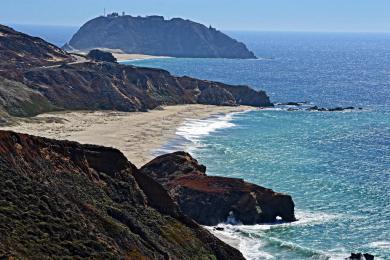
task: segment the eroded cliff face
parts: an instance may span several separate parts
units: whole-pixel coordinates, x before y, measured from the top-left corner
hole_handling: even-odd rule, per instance
[[[245,224],[254,224],[271,222],[275,222],[277,217],[281,217],[285,221],[295,221],[294,210],[294,203],[290,195],[274,192],[274,191],[239,179],[211,176],[206,175],[206,167],[200,164],[186,152],[178,152],[170,154],[162,155],[151,161],[140,169],[142,173],[149,176],[161,184],[178,204],[182,212],[203,225],[214,225],[227,221],[230,215],[232,221],[236,221]]]
[[[24,80],[25,84],[32,86],[45,96],[55,106],[66,109],[87,109],[91,110],[102,109],[107,109],[123,111],[145,111],[161,105],[192,104],[196,103],[218,105],[250,105],[260,107],[273,105],[264,91],[256,91],[245,86],[230,86],[222,83],[195,79],[187,77],[176,77],[164,70],[129,66],[105,62],[87,62],[83,63],[47,68],[38,68],[27,70],[24,74]]]
[[[72,38],[69,43],[68,48],[73,48],[81,50],[88,50],[96,48],[100,48],[121,49],[123,52],[176,57],[215,58],[239,58],[244,59],[257,57],[242,43],[235,40],[223,33],[213,28],[191,21],[178,18],[167,20],[160,16],[136,17],[126,15],[124,16],[98,17],[85,23]]]
[[[88,61],[84,58],[73,56],[41,39],[17,32],[8,27],[0,25],[0,124],[9,121],[10,116],[33,116],[40,113],[58,110],[107,110],[130,111],[146,111],[162,105],[191,104],[234,105],[249,105],[258,107],[273,106],[265,92],[254,90],[246,86],[232,86],[217,82],[196,79],[188,77],[175,77],[165,70],[121,65],[113,62],[106,62]]]
[[[143,259],[219,259],[243,259],[241,253],[217,239],[194,222],[183,216],[165,191],[158,183],[151,180],[152,190],[148,190],[150,179],[135,176],[140,173],[119,151],[114,149],[65,141],[58,141],[5,131],[0,131],[0,258],[6,257],[27,258],[31,259],[76,257]],[[162,208],[156,196],[165,196],[165,209]]]

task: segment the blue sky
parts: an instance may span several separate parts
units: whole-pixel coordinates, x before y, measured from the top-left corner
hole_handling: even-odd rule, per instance
[[[124,11],[132,15],[143,15],[159,14],[169,18],[176,17],[183,17],[225,30],[292,31],[379,32],[390,32],[390,0],[240,0],[112,0],[0,0],[0,23],[8,24],[74,25],[79,26],[88,20],[102,14],[105,7],[109,11]]]

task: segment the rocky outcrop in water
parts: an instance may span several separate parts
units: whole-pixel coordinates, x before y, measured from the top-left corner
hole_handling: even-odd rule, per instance
[[[338,112],[348,110],[353,110],[356,108],[354,107],[342,107],[326,108],[315,106],[313,106],[307,109],[310,111],[314,111],[327,112]],[[357,108],[360,110],[363,108]]]
[[[223,243],[193,221],[184,216],[159,184],[146,176],[140,175],[137,169],[116,149],[90,145],[83,145],[73,142],[59,141],[10,132],[0,130],[0,259],[70,258],[121,259],[243,259],[240,252]]]
[[[363,253],[351,253],[351,256],[345,259],[350,260],[374,260],[374,256],[370,254],[366,253],[362,254]]]
[[[275,222],[277,217],[281,217],[283,221],[295,221],[294,210],[294,203],[291,196],[285,194],[277,193],[269,189],[252,184],[239,179],[211,176],[206,175],[206,167],[200,164],[187,153],[180,152],[164,155],[158,157],[147,164],[140,169],[142,173],[149,176],[161,184],[178,204],[182,212],[195,220],[199,223],[205,225],[215,225],[219,223],[228,221],[234,223],[252,224],[270,222]]]
[[[256,58],[254,54],[248,50],[244,44],[233,39],[218,30],[191,21],[178,18],[167,20],[160,16],[138,17],[133,17],[128,15],[122,16],[114,16],[107,17],[102,16],[93,19],[84,24],[72,38],[67,46],[67,49],[89,50],[99,48],[119,49],[127,53],[138,53],[152,55],[178,57],[215,58],[238,58],[243,59],[252,58]]]

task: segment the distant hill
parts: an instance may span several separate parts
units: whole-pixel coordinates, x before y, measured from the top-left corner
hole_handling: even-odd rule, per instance
[[[164,105],[189,104],[204,104],[234,106],[239,105],[246,105],[259,107],[272,105],[265,91],[257,91],[247,86],[234,86],[216,82],[185,77],[175,77],[165,70],[148,68],[142,68],[110,62],[100,61],[102,57],[89,58],[81,55],[71,54],[37,37],[33,37],[16,31],[8,27],[0,25],[0,125],[9,122],[14,116],[34,116],[41,113],[65,109],[70,110],[108,110],[131,111],[145,111]]]
[[[166,20],[161,16],[135,17],[127,15],[119,16],[115,14],[98,17],[91,20],[84,24],[72,38],[66,47],[81,50],[88,50],[96,48],[100,48],[119,49],[127,53],[138,53],[161,56],[203,58],[226,58],[241,59],[256,58],[256,56],[242,43],[211,27],[207,27],[201,24],[192,21],[179,18],[174,18],[170,20]]]

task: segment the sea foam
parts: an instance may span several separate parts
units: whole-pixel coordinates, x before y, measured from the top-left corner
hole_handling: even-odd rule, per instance
[[[245,258],[250,260],[265,259],[278,259],[278,256],[273,255],[273,252],[269,252],[269,248],[275,246],[286,250],[291,251],[291,255],[305,255],[314,259],[344,259],[348,253],[345,249],[340,249],[335,252],[326,252],[309,248],[301,245],[270,236],[266,232],[273,229],[280,229],[287,228],[290,226],[301,226],[321,224],[328,222],[335,221],[344,217],[342,214],[319,213],[299,211],[296,214],[298,221],[287,223],[279,222],[268,224],[246,225],[233,225],[221,223],[217,226],[224,229],[221,231],[217,231],[212,227],[205,227],[224,242],[236,248],[242,252]]]
[[[204,119],[193,119],[189,118],[184,121],[176,130],[175,137],[170,140],[164,145],[160,148],[156,150],[151,153],[155,156],[180,150],[184,150],[191,153],[195,149],[201,147],[200,140],[203,138],[219,130],[227,128],[234,127],[235,125],[232,121],[237,115],[251,111],[252,110],[247,111],[218,114],[214,115]]]

